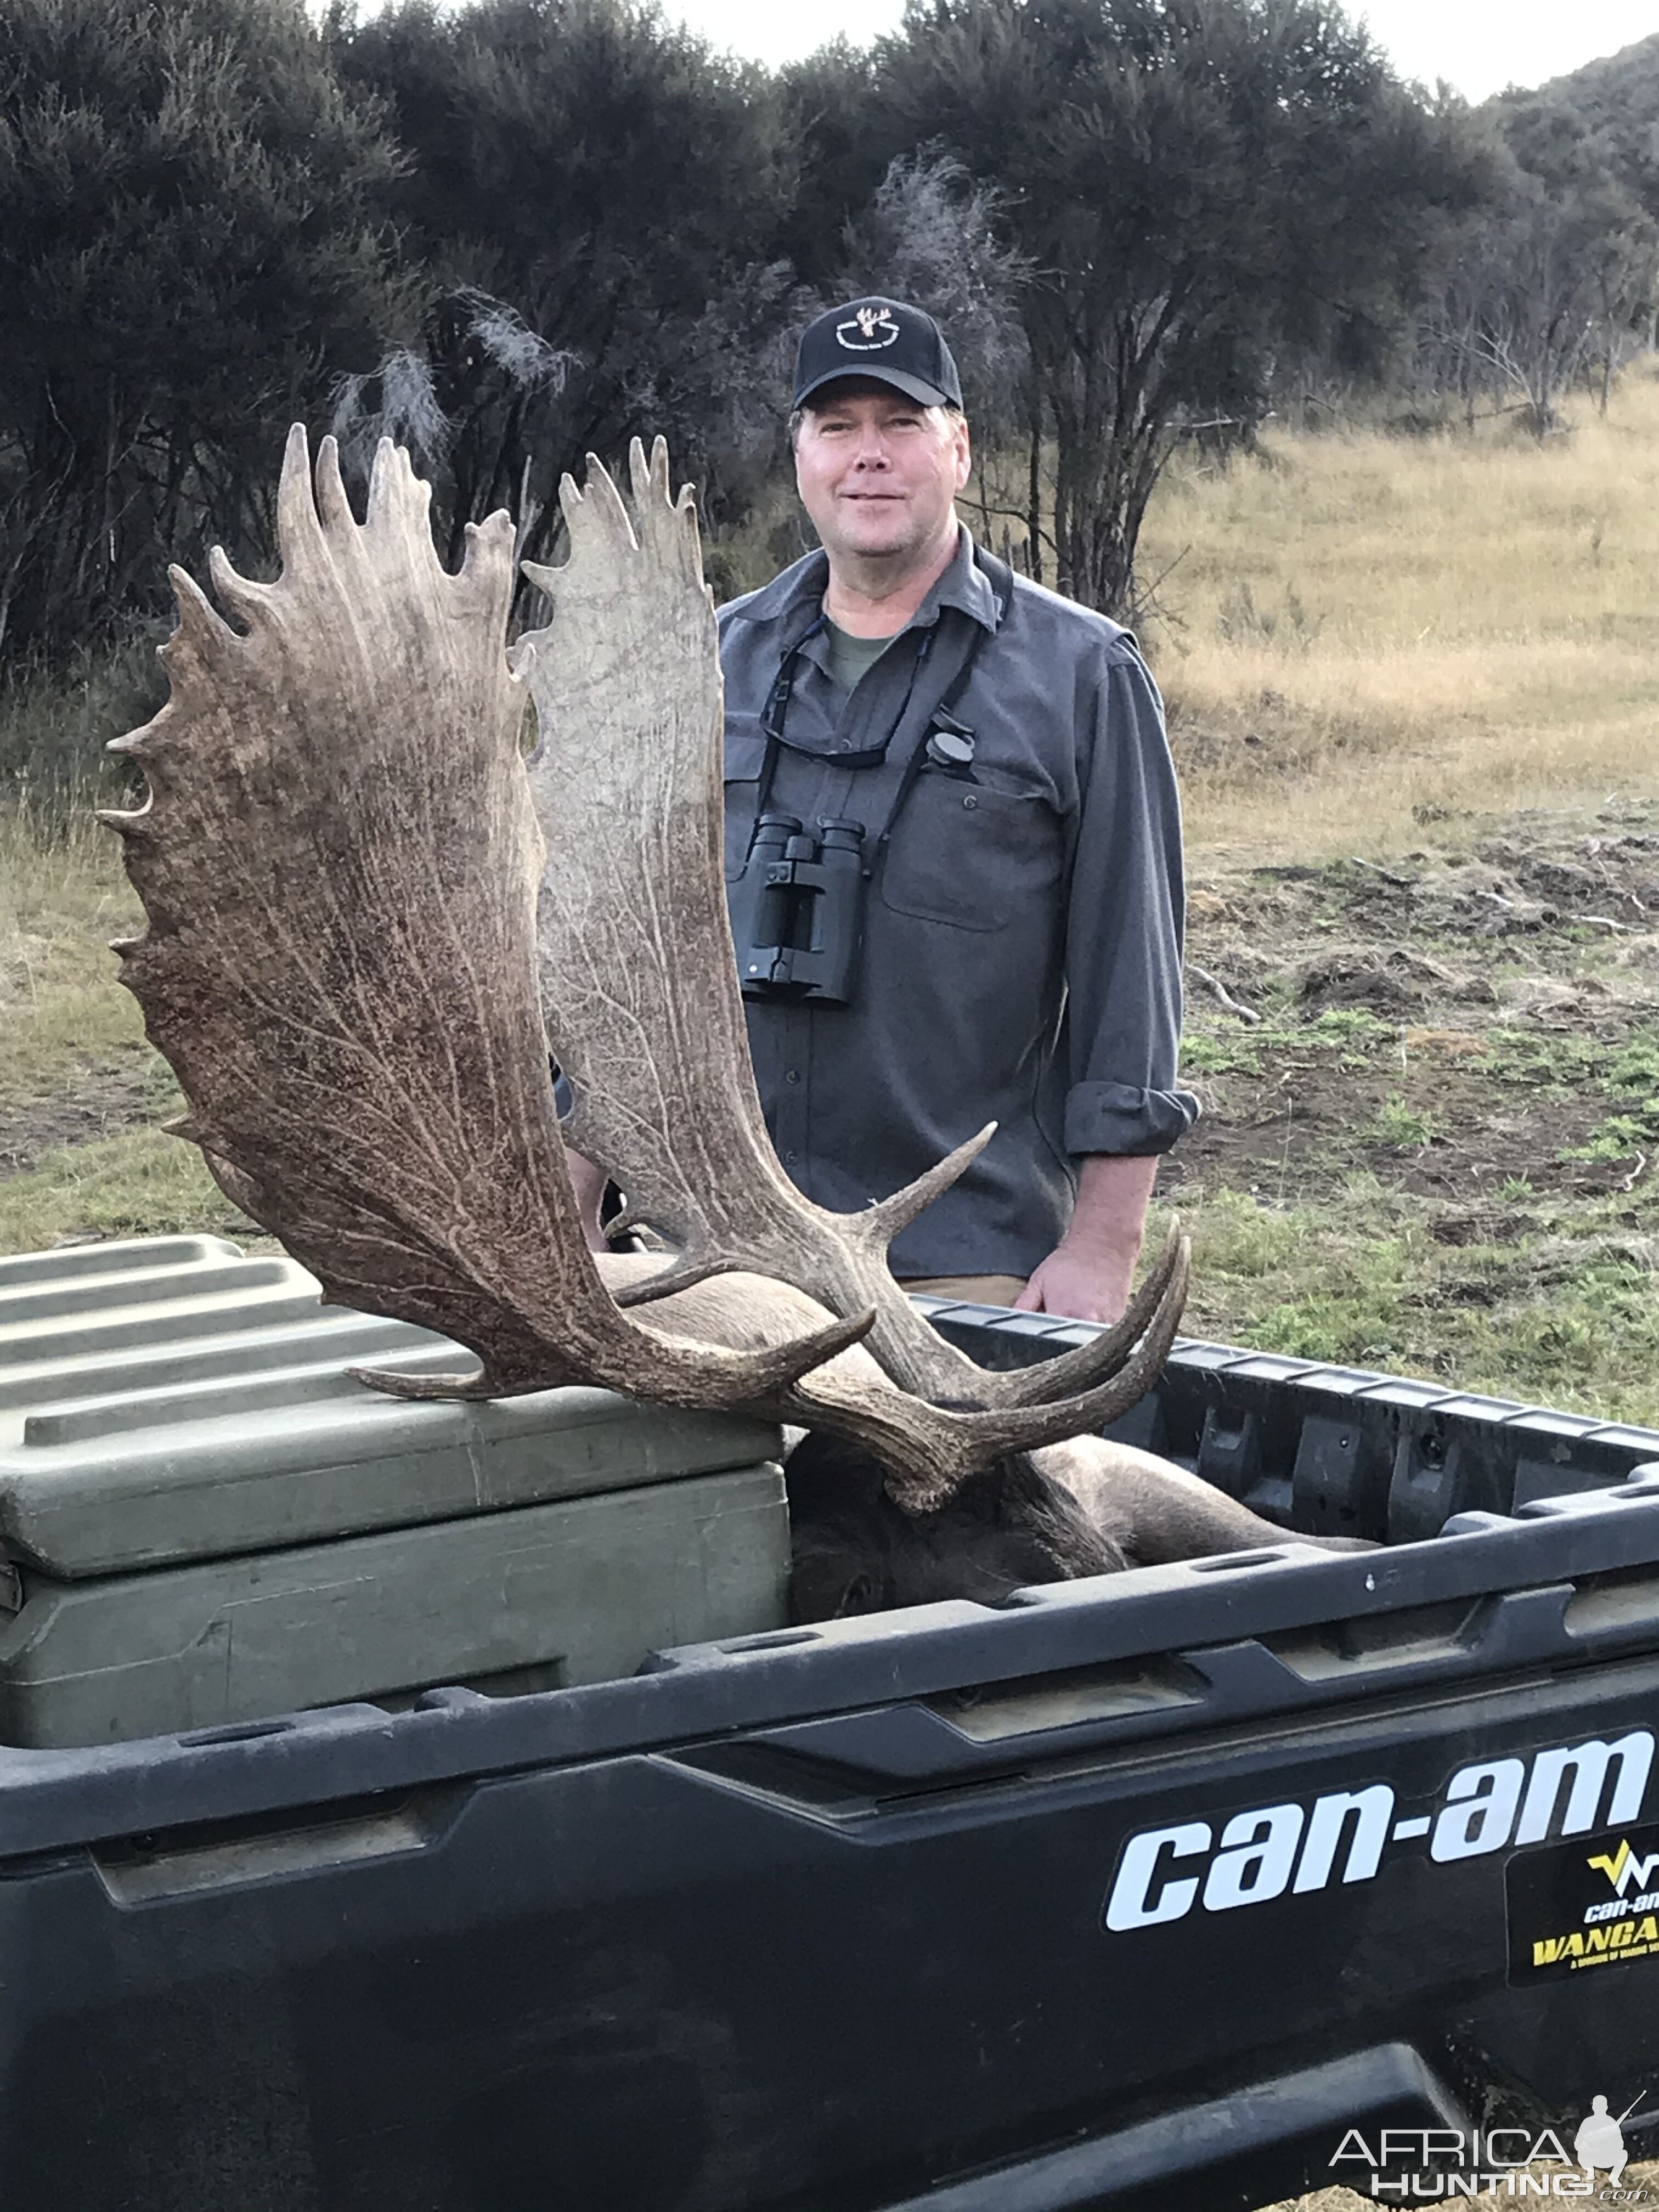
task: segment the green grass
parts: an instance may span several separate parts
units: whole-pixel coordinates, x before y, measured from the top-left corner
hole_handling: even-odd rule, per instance
[[[148,722],[166,699],[166,681],[155,650],[170,626],[157,624],[105,651],[85,649],[64,671],[12,670],[0,685],[0,782],[59,809],[88,788],[111,794],[131,784],[131,775],[103,750],[109,741]]]
[[[1405,1151],[1421,1151],[1428,1146],[1438,1133],[1433,1115],[1410,1107],[1401,1095],[1391,1095],[1381,1106],[1369,1127],[1359,1132],[1360,1140]]]
[[[1307,1358],[1443,1379],[1463,1389],[1659,1427],[1659,1202],[1650,1197],[1635,1209],[1624,1195],[1597,1206],[1543,1212],[1518,1236],[1449,1247],[1432,1236],[1433,1208],[1361,1176],[1324,1202],[1285,1207],[1237,1191],[1223,1191],[1180,1212],[1193,1237],[1195,1289],[1185,1326],[1192,1334]]]
[[[1414,1374],[1462,1387],[1659,1427],[1659,802],[1626,795],[1588,808],[1431,816],[1415,848],[1384,871],[1340,856],[1322,864],[1261,854],[1213,856],[1194,887],[1193,956],[1261,1017],[1251,1025],[1195,994],[1182,1063],[1206,1110],[1165,1170],[1164,1194],[1194,1235],[1190,1333],[1322,1360]],[[1616,933],[1575,926],[1573,906],[1622,917]],[[1524,921],[1505,927],[1484,904],[1494,883]]]
[[[1609,1163],[1641,1153],[1647,1146],[1659,1144],[1659,1097],[1647,1102],[1640,1114],[1620,1114],[1610,1116],[1594,1129],[1583,1145],[1564,1148],[1559,1156],[1562,1159]]]
[[[213,1183],[195,1146],[152,1127],[81,1145],[64,1146],[43,1155],[31,1169],[0,1182],[0,1252],[43,1249],[70,1238],[143,1237],[186,1231],[210,1231],[243,1238],[258,1233]]]

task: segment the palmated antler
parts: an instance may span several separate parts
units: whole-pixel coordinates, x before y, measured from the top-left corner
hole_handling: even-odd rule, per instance
[[[551,623],[520,644],[541,728],[529,780],[549,851],[538,923],[544,1011],[554,1050],[576,1091],[569,1140],[616,1178],[628,1198],[627,1221],[648,1223],[676,1249],[675,1265],[629,1296],[658,1297],[735,1268],[793,1283],[835,1313],[876,1312],[867,1346],[889,1376],[918,1398],[972,1413],[1000,1452],[1079,1432],[1121,1393],[1100,1387],[1123,1369],[1135,1339],[1118,1332],[1012,1375],[983,1370],[934,1332],[893,1279],[885,1258],[892,1237],[960,1175],[993,1133],[984,1129],[915,1183],[860,1214],[835,1214],[811,1203],[785,1176],[766,1128],[752,1073],[723,887],[722,689],[712,602],[702,580],[696,513],[689,489],[671,499],[667,449],[659,439],[647,461],[638,440],[630,449],[631,504],[591,456],[586,495],[566,477],[560,491],[572,550],[562,568],[526,567],[554,607]],[[1172,1256],[1157,1279],[1170,1303],[1142,1317],[1167,1344],[1178,1315],[1185,1267]]]
[[[927,1512],[945,1502],[969,1475],[1012,1453],[1059,1442],[1111,1422],[1130,1408],[1155,1382],[1173,1338],[1186,1283],[1186,1240],[1174,1236],[1111,1337],[1119,1371],[1090,1390],[1055,1404],[1031,1408],[961,1411],[934,1406],[896,1386],[864,1346],[857,1344],[791,1385],[768,1409],[781,1418],[849,1437],[879,1461],[894,1499],[911,1512]],[[665,1293],[661,1311],[678,1330],[706,1342],[757,1346],[823,1321],[824,1309],[793,1285],[738,1271]],[[659,1257],[619,1254],[599,1258],[601,1273],[619,1298],[666,1279]]]
[[[868,1317],[836,1320],[754,1350],[691,1343],[618,1311],[584,1246],[558,1132],[535,983],[533,910],[543,854],[519,750],[522,696],[504,655],[514,532],[505,513],[471,530],[460,573],[445,573],[431,544],[427,493],[402,452],[380,446],[361,526],[347,502],[332,440],[320,448],[313,495],[303,430],[289,437],[277,505],[282,573],[270,585],[240,578],[216,548],[212,580],[243,633],[222,622],[188,575],[174,568],[180,626],[164,653],[173,696],[154,721],[116,744],[141,764],[150,790],[142,810],[103,817],[120,833],[149,930],[118,947],[153,1041],[171,1062],[191,1106],[184,1123],[227,1191],[317,1273],[331,1297],[439,1330],[478,1353],[481,1376],[368,1377],[404,1394],[482,1395],[586,1381],[688,1407],[763,1403],[860,1335]]]
[[[970,1474],[1012,1454],[1024,1452],[1105,1426],[1128,1411],[1155,1384],[1174,1339],[1186,1295],[1188,1260],[1188,1240],[1176,1231],[1120,1322],[1107,1334],[1109,1375],[1088,1388],[1059,1400],[1033,1405],[960,1410],[928,1403],[902,1390],[846,1388],[843,1366],[861,1347],[798,1380],[785,1395],[785,1417],[849,1435],[882,1462],[894,1499],[914,1512],[941,1504]]]

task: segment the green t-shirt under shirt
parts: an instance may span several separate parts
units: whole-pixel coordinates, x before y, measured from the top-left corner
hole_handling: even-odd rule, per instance
[[[832,621],[826,622],[827,665],[832,681],[849,692],[894,641],[892,636],[861,637],[848,633]]]

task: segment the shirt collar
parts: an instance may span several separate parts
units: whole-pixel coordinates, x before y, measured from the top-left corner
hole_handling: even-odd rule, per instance
[[[781,620],[787,629],[806,629],[819,611],[828,577],[828,558],[820,548],[793,564],[737,609],[738,618],[756,622]],[[957,546],[953,559],[930,591],[907,629],[933,627],[945,607],[958,609],[994,635],[997,626],[996,593],[973,557],[974,543],[965,525],[959,525]]]

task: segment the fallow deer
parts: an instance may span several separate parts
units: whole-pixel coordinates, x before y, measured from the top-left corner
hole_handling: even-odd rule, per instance
[[[670,496],[666,449],[632,447],[629,503],[595,461],[586,494],[565,479],[566,564],[526,571],[551,601],[551,622],[507,651],[514,533],[505,513],[471,528],[459,573],[442,569],[408,455],[383,444],[357,522],[328,440],[313,473],[300,428],[290,434],[277,500],[280,575],[251,582],[215,549],[210,573],[230,622],[175,568],[180,624],[163,652],[172,696],[151,723],[117,742],[147,780],[144,805],[111,814],[149,927],[118,946],[123,974],[189,1103],[181,1122],[223,1189],[348,1304],[437,1329],[477,1355],[477,1372],[362,1376],[401,1395],[489,1396],[588,1382],[677,1406],[747,1407],[861,1450],[836,1479],[815,1443],[796,1476],[798,1611],[845,1612],[1269,1541],[1279,1532],[1175,1466],[1086,1436],[1132,1406],[1158,1374],[1185,1295],[1187,1246],[1174,1237],[1121,1323],[1083,1347],[1010,1375],[982,1370],[933,1331],[886,1268],[890,1238],[963,1170],[991,1133],[983,1130],[917,1182],[854,1217],[828,1213],[793,1188],[770,1146],[750,1067],[720,867],[722,687],[691,495]],[[664,1254],[590,1255],[564,1163],[564,1134],[615,1179]],[[562,1133],[548,1072],[550,1046],[574,1086],[574,1119]],[[525,757],[526,690],[533,695],[540,737]]]

